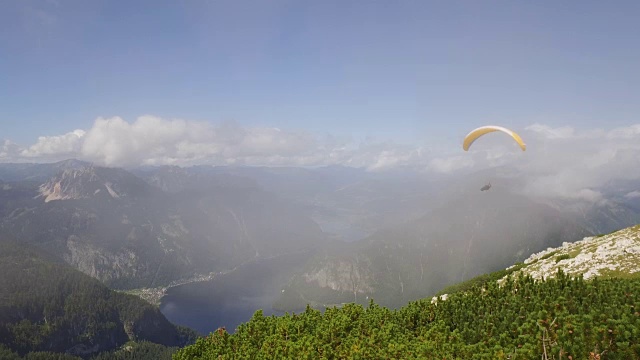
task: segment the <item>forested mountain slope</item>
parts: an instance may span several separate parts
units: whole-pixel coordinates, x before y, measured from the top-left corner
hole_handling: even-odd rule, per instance
[[[0,316],[0,343],[21,354],[36,351],[48,351],[80,356],[86,358],[97,353],[112,350],[130,341],[147,341],[168,346],[184,345],[194,338],[192,331],[174,326],[158,310],[137,297],[112,291],[98,281],[39,251],[18,243],[2,240],[0,244]]]

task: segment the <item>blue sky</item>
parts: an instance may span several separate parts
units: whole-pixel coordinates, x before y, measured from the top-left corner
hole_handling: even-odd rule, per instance
[[[536,122],[554,127],[611,128],[637,124],[640,111],[640,25],[640,1],[521,2],[485,1],[125,1],[8,0],[0,3],[0,137],[24,146],[34,144],[40,136],[60,136],[76,129],[91,130],[97,117],[119,117],[130,123],[146,113],[165,119],[177,118],[218,124],[231,121],[242,127],[275,127],[290,131],[379,139],[428,147],[457,147],[462,136],[476,126],[492,123],[520,130]]]

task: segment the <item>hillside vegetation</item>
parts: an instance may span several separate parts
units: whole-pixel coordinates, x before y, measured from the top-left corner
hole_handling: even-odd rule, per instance
[[[134,296],[113,292],[98,281],[64,264],[51,261],[37,250],[9,242],[0,242],[0,318],[0,343],[21,355],[31,352],[55,352],[87,358],[101,352],[114,350],[130,341],[146,341],[169,346],[182,346],[195,337],[190,330],[174,326],[154,307]],[[28,358],[36,358],[32,353]],[[43,353],[37,358],[45,358]]]
[[[174,356],[176,360],[199,359],[269,359],[277,358],[296,359],[368,359],[372,358],[419,359],[429,358],[446,359],[640,359],[640,279],[613,279],[586,281],[580,277],[572,278],[559,271],[555,278],[538,282],[529,276],[510,277],[500,286],[495,281],[447,296],[447,300],[432,301],[428,299],[419,300],[397,310],[379,306],[372,301],[368,307],[356,304],[348,304],[341,308],[330,308],[323,313],[308,307],[304,312],[280,317],[264,317],[259,310],[248,323],[242,324],[232,336],[222,329],[177,352]]]
[[[158,344],[148,342],[132,343],[125,344],[121,349],[102,353],[90,358],[90,360],[171,360],[173,353],[178,349],[174,347],[168,347]],[[30,352],[22,356],[0,344],[0,359],[5,360],[83,360],[80,357],[62,353],[48,352]]]
[[[435,297],[415,301],[394,311],[371,300],[368,307],[354,303],[329,308],[323,313],[308,306],[302,313],[265,317],[258,310],[250,321],[240,326],[232,336],[222,329],[173,354],[175,360],[208,359],[265,359],[276,358],[299,359],[368,359],[372,358],[425,359],[640,359],[640,225],[605,235],[591,237],[532,255],[524,262],[500,271],[483,275],[444,289]]]

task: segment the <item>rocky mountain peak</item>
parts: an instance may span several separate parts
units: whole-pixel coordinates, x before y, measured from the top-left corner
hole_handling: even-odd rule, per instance
[[[145,187],[146,184],[140,179],[122,169],[118,169],[98,167],[91,165],[86,166],[67,168],[63,170],[39,187],[39,195],[47,202],[58,200],[73,200],[97,197],[105,197],[116,199],[129,196]]]

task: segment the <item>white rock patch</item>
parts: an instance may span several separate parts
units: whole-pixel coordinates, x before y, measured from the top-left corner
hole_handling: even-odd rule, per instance
[[[523,262],[528,265],[512,274],[516,276],[520,273],[528,274],[537,279],[553,277],[560,268],[566,273],[574,276],[582,274],[585,279],[590,279],[597,276],[606,276],[608,272],[614,271],[629,274],[640,272],[640,226],[635,226],[608,235],[597,237],[588,237],[574,243],[563,243],[562,247],[548,249],[532,255]],[[558,256],[569,255],[570,258],[557,261]]]

